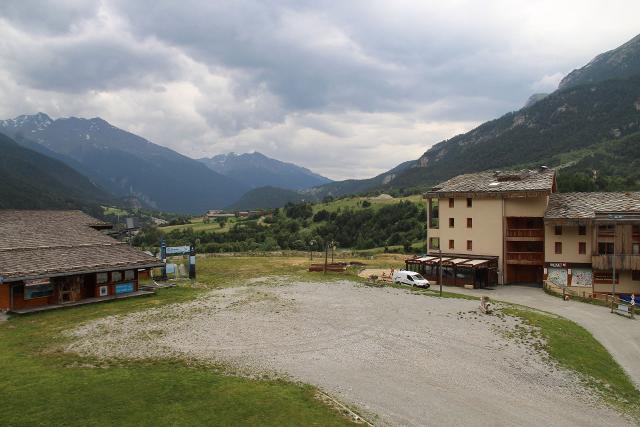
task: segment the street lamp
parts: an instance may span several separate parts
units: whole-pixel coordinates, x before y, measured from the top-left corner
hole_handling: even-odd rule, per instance
[[[315,244],[316,243],[315,240],[311,240],[309,243],[310,247],[310,259],[312,262],[313,258],[313,247]]]

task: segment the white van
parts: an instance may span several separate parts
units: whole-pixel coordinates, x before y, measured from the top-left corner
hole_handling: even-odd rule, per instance
[[[404,270],[400,270],[393,273],[393,282],[397,284],[403,284],[416,287],[422,287],[426,289],[430,287],[430,282],[418,273],[411,271]]]

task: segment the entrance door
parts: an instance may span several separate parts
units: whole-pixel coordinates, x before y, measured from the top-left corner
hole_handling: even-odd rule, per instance
[[[83,276],[72,276],[63,278],[59,283],[59,303],[62,304],[77,301],[82,298],[82,294],[81,290],[83,283]]]

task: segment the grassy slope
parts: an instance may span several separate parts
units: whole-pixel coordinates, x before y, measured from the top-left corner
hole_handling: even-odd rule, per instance
[[[538,328],[540,334],[546,342],[545,349],[552,358],[565,368],[572,370],[581,374],[588,385],[598,391],[606,401],[640,421],[640,394],[622,368],[607,351],[587,330],[570,320],[536,311],[520,308],[506,308],[502,310],[507,314],[519,317],[530,325]]]

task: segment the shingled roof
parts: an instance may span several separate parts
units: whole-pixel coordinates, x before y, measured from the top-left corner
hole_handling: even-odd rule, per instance
[[[480,193],[484,193],[488,195],[499,195],[505,193],[515,193],[538,192],[551,193],[554,186],[555,171],[545,168],[534,170],[500,171],[488,171],[476,173],[460,175],[433,187],[430,191],[425,194],[426,197],[452,197]]]
[[[102,228],[107,224],[79,211],[50,211],[0,210],[0,281],[8,282],[30,278],[47,277],[120,269],[153,267],[162,265],[157,259],[101,233],[95,228]]]
[[[555,193],[551,195],[549,201],[545,214],[545,220],[562,219],[572,219],[583,220],[595,218],[597,213],[640,213],[640,192],[575,192],[573,193]]]

